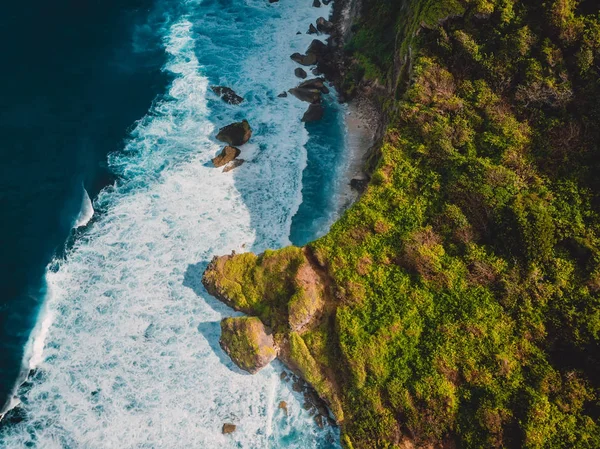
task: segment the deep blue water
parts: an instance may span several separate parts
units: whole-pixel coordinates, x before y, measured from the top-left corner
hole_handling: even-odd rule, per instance
[[[45,291],[44,272],[54,253],[61,249],[71,230],[72,220],[79,213],[83,183],[92,197],[112,179],[106,167],[107,154],[120,148],[129,127],[146,112],[157,92],[163,91],[168,78],[160,70],[165,58],[157,35],[143,28],[161,17],[147,17],[154,0],[133,0],[71,1],[4,2],[0,16],[0,38],[3,43],[0,104],[0,203],[1,216],[0,317],[0,404],[4,401],[19,371],[23,348],[37,317],[37,309]],[[143,46],[131,41],[134,37],[143,40]]]

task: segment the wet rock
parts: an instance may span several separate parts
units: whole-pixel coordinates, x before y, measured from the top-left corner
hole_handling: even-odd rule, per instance
[[[244,99],[244,98],[236,94],[231,88],[223,86],[211,86],[211,88],[215,94],[219,96],[222,100],[229,104],[236,105],[240,104]]]
[[[316,78],[308,80],[307,80],[299,84],[297,88],[304,89],[315,89],[319,90],[324,93],[326,93],[322,91],[327,90],[328,93],[329,91],[325,85],[325,80],[326,79],[318,77],[320,78]]]
[[[222,433],[225,434],[229,434],[233,433],[236,429],[237,426],[233,424],[229,423],[224,423],[222,429]]]
[[[224,167],[223,172],[224,173],[230,172],[232,170],[242,165],[245,161],[244,159],[236,159],[231,162]]]
[[[287,382],[289,380],[289,376],[287,372],[283,371],[282,371],[280,375],[280,379],[283,381]]]
[[[290,56],[290,58],[299,64],[306,66],[308,66],[316,64],[317,60],[317,55],[315,54],[309,54],[303,55],[299,53],[295,53]]]
[[[294,72],[297,77],[303,79],[307,78],[307,74],[305,70],[301,68],[296,68]]]
[[[296,34],[297,35],[301,35],[302,34],[299,30]]]
[[[332,0],[321,0],[324,5],[327,6],[331,3]]]
[[[317,34],[318,32],[317,28],[311,23],[308,30],[307,34]]]
[[[287,403],[284,401],[280,401],[279,405],[279,409],[282,409],[287,417],[288,414],[288,412]]]
[[[246,120],[241,121],[243,122],[236,122],[226,126],[220,129],[216,137],[219,140],[228,144],[232,146],[239,146],[245,144],[250,138],[252,134],[252,130]]]
[[[350,184],[351,188],[361,193],[365,191],[368,185],[368,179],[363,179],[355,178],[350,181]]]
[[[320,0],[313,0],[313,7],[321,7],[321,3]]]
[[[288,92],[293,95],[301,101],[305,101],[311,103],[319,103],[321,99],[321,91],[317,89],[313,89],[303,88],[298,87],[296,88],[291,88]]]
[[[279,2],[279,0],[269,0],[269,3],[275,3]]]
[[[232,318],[226,318],[221,321],[221,334],[220,345],[238,367],[252,374],[258,372],[276,358],[277,354],[273,337],[269,329],[265,327],[259,318],[255,317],[234,317]]]
[[[225,146],[221,151],[216,157],[212,159],[213,165],[216,167],[220,167],[227,164],[237,158],[241,152],[238,148],[231,146]]]
[[[334,27],[333,23],[329,21],[322,17],[319,17],[316,22],[316,27],[318,31],[325,33],[329,33],[333,31]]]
[[[279,94],[278,97],[279,98],[286,98],[288,96],[287,92],[283,92]]]
[[[311,104],[308,109],[303,116],[302,122],[312,122],[321,120],[323,116],[324,112],[322,105],[318,104]]]

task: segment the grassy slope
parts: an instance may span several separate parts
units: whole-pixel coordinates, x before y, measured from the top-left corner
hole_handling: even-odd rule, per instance
[[[599,126],[600,21],[596,2],[487,0],[473,1],[412,0],[405,2],[370,0],[351,47],[356,63],[345,84],[350,90],[365,78],[377,78],[390,92],[382,100],[390,121],[368,191],[324,237],[309,245],[321,265],[325,266],[333,286],[326,317],[318,328],[301,335],[295,351],[312,354],[320,373],[334,377],[344,415],[343,442],[354,449],[399,447],[407,438],[418,445],[434,442],[462,447],[600,448],[598,416],[600,313]],[[253,268],[256,259],[240,261]],[[412,59],[402,67],[411,48]]]

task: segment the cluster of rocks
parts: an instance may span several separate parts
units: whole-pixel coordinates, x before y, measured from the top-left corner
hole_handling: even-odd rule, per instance
[[[321,103],[321,95],[329,93],[329,89],[325,85],[325,78],[321,77],[302,82],[296,87],[289,90],[288,92],[297,98],[310,104],[302,119],[302,122],[312,122],[321,120],[324,114],[324,109]],[[319,66],[323,64],[327,59],[329,52],[328,45],[317,39],[314,39],[304,54],[298,53],[293,53],[290,57],[293,61],[304,67],[317,66],[312,69],[312,73],[316,75],[320,74]],[[333,23],[322,17],[316,20],[316,25],[311,23],[307,34],[313,34],[330,33],[334,28]],[[294,72],[297,77],[301,79],[305,79],[309,76],[304,68],[298,67]],[[313,6],[320,7],[322,1],[326,6],[330,2],[326,0],[314,0]],[[287,93],[285,92],[279,95],[281,97],[287,97]]]

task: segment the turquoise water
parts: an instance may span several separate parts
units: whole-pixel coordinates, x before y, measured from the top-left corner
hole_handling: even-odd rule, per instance
[[[212,255],[280,247],[291,242],[302,243],[324,233],[329,223],[344,150],[343,108],[328,99],[325,122],[304,127],[300,121],[307,105],[290,96],[278,99],[277,94],[297,84],[289,54],[306,49],[313,37],[295,34],[328,10],[312,8],[312,1],[270,3],[260,0],[204,1],[153,3],[150,15],[161,19],[135,28],[130,43],[143,49],[149,30],[160,39],[164,59],[163,74],[172,81],[157,95],[148,111],[133,125],[124,145],[108,156],[108,170],[119,178],[115,185],[101,190],[90,205],[80,185],[74,201],[82,210],[70,214],[72,224],[77,226],[65,252],[51,262],[44,279],[48,290],[33,335],[25,349],[25,368],[33,370],[31,378],[18,390],[13,404],[18,404],[0,430],[0,447],[78,448],[99,447],[138,448],[214,447],[233,448],[338,448],[336,428],[319,429],[290,385],[280,380],[281,365],[274,363],[253,377],[237,369],[218,347],[219,320],[233,312],[209,296],[200,284],[201,275]],[[228,174],[213,168],[210,160],[221,148],[213,139],[217,128],[246,117],[255,131],[251,142],[241,148],[245,164]],[[212,84],[229,85],[247,100],[239,106],[230,106],[216,98],[207,87]],[[219,432],[224,421],[237,424],[237,432],[225,436]],[[288,403],[288,417],[277,406],[282,399]]]

